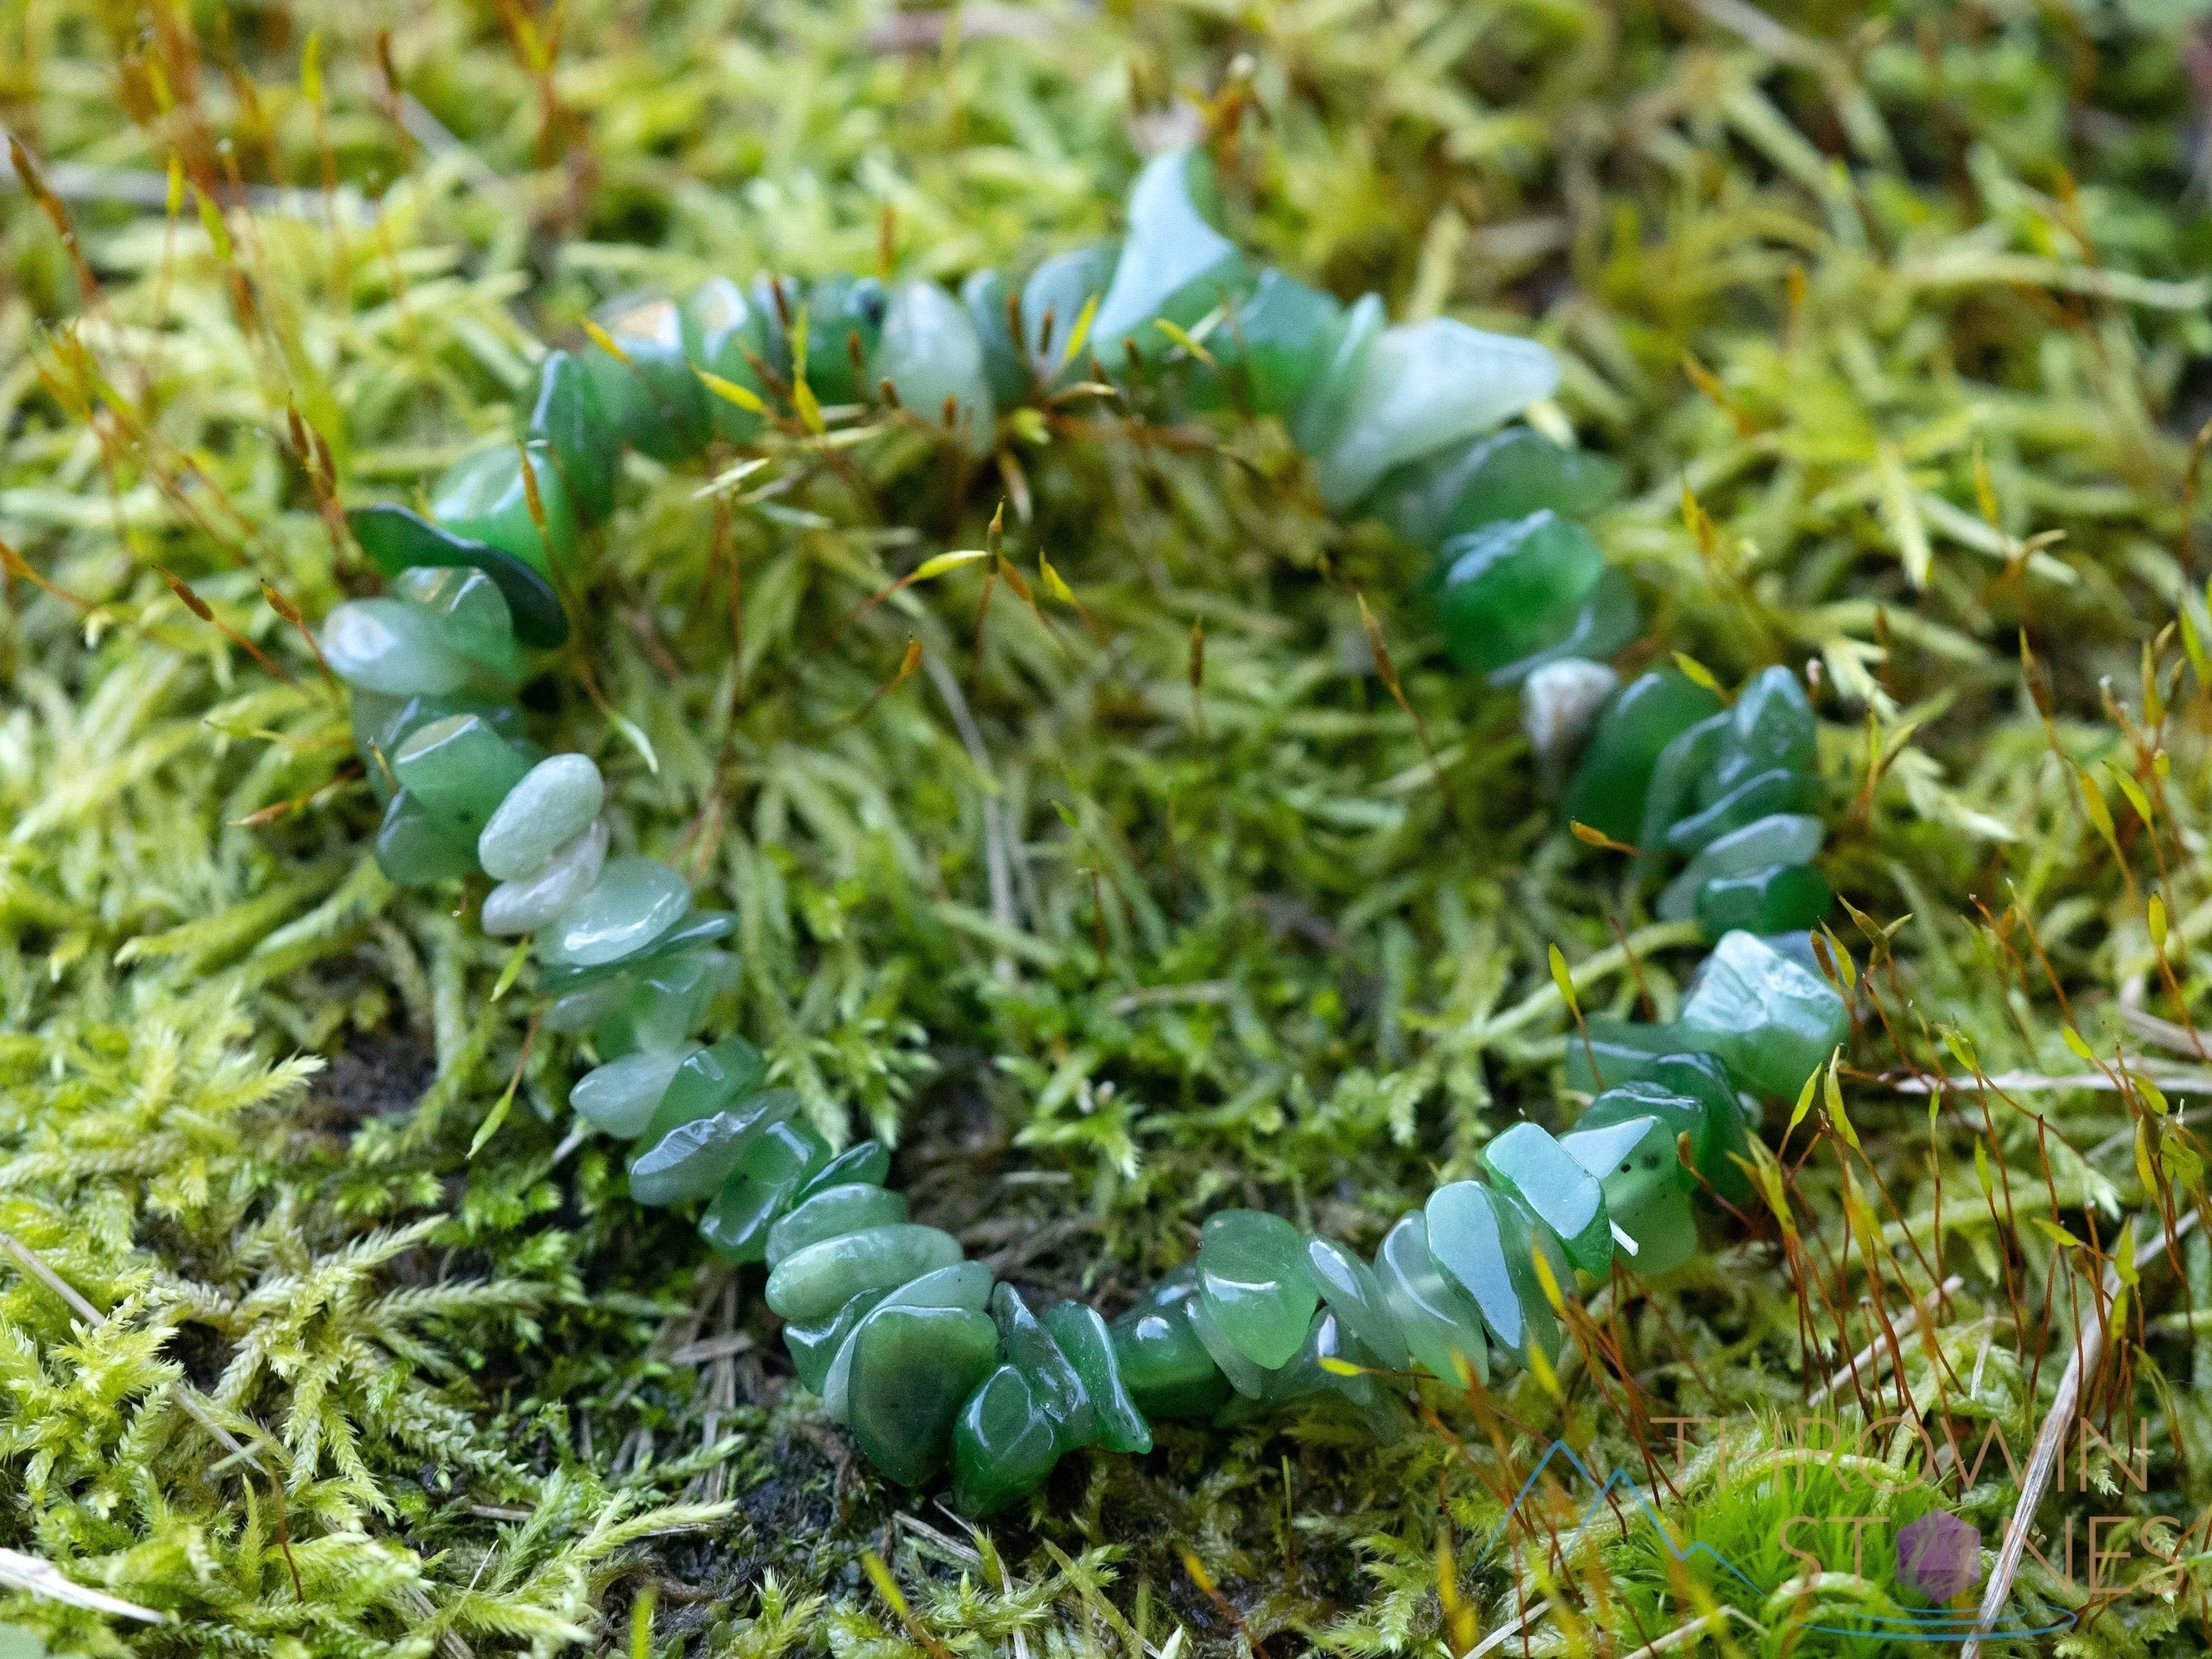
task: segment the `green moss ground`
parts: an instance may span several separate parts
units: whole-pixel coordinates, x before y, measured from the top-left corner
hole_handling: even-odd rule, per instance
[[[1716,1226],[1699,1264],[1601,1305],[1649,1413],[1724,1417],[1746,1448],[1943,1270],[1966,1281],[1905,1362],[1913,1398],[2000,1423],[2024,1456],[2122,1217],[2202,1204],[2176,1022],[2205,1024],[2211,720],[2187,438],[2211,411],[2202,9],[2183,3],[1849,6],[1342,0],[898,11],[869,4],[128,8],[0,0],[0,116],[40,162],[85,268],[27,192],[0,193],[0,536],[13,551],[0,653],[0,1225],[104,1317],[91,1323],[15,1258],[0,1262],[0,1542],[173,1619],[152,1628],[19,1591],[0,1607],[58,1651],[301,1655],[627,1649],[636,1655],[1455,1652],[1556,1583],[1542,1528],[1486,1555],[1509,1480],[1553,1435],[1631,1465],[1616,1378],[1522,1379],[1382,1449],[1321,1416],[1166,1432],[1147,1460],[1071,1459],[1033,1504],[981,1533],[876,1482],[788,1386],[752,1274],[708,1267],[684,1220],[633,1208],[603,1146],[566,1145],[569,1042],[532,1040],[528,982],[490,1001],[506,955],[439,900],[395,893],[367,854],[374,815],[334,695],[259,583],[313,619],[363,582],[317,511],[323,444],[343,498],[408,489],[502,422],[529,353],[615,288],[730,272],[1019,264],[1107,229],[1144,145],[1212,125],[1248,240],[1339,289],[1538,333],[1567,366],[1553,422],[1624,461],[1632,490],[1598,526],[1673,649],[1730,680],[1768,661],[1820,664],[1832,876],[1863,921],[1837,929],[1863,975],[1837,1118],[1817,1103],[1791,1142],[1812,1343],[1774,1217]],[[1557,942],[1594,1008],[1670,1007],[1695,957],[1553,820],[1510,700],[1452,672],[1424,623],[1408,550],[1317,514],[1279,433],[1193,445],[1066,422],[960,488],[896,435],[831,453],[796,443],[719,489],[635,461],[586,599],[598,627],[531,688],[544,738],[607,768],[619,842],[674,859],[743,918],[744,985],[716,1013],[768,1048],[827,1132],[891,1137],[915,1206],[1025,1286],[1118,1303],[1190,1250],[1208,1208],[1266,1205],[1364,1243],[1518,1113],[1558,1122],[1567,1019],[1545,964]],[[2212,1498],[2212,1358],[2166,1269],[2144,1271],[2096,1418],[2149,1425],[2150,1484],[2094,1503],[2191,1522]],[[1528,1652],[1628,1652],[1711,1613],[1641,1533],[1589,1542],[1579,1615],[1531,1627]],[[2093,1655],[2203,1652],[2200,1569],[2040,1649]],[[1762,1548],[1777,1498],[1752,1460],[1709,1457],[1684,1476],[1684,1523]],[[973,544],[1009,489],[1008,551],[1043,611],[969,566],[840,624],[865,597],[931,553]],[[1741,1595],[1707,1632],[1744,1653],[1861,1651]],[[1941,1103],[1894,1085],[1975,1060],[1989,1073],[2118,1076],[2121,1090],[2028,1086]],[[1376,672],[1357,595],[1369,598],[1439,765]],[[1993,1530],[2012,1498],[1987,1473],[1966,1511]],[[2081,1604],[2030,1564],[2023,1605]],[[1888,1590],[1878,1547],[1838,1602]],[[937,663],[883,695],[912,636]],[[1850,1465],[1806,1500],[1849,1514]],[[1042,553],[1083,609],[1045,599]]]

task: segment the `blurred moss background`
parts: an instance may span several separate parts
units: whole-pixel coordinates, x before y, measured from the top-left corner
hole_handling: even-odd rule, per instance
[[[1884,5],[1390,0],[897,8],[864,3],[146,6],[0,0],[0,112],[20,155],[0,200],[0,1224],[21,1249],[0,1267],[0,1542],[172,1619],[156,1626],[18,1590],[0,1608],[63,1652],[798,1654],[1459,1652],[1561,1587],[1541,1528],[1485,1548],[1532,1453],[1561,1435],[1599,1466],[1642,1467],[1589,1374],[1502,1387],[1489,1419],[1446,1395],[1389,1448],[1321,1416],[1167,1431],[1146,1460],[1071,1459],[1032,1506],[973,1534],[937,1504],[881,1486],[795,1394],[751,1275],[709,1266],[684,1220],[632,1208],[608,1152],[568,1137],[571,1045],[533,1034],[529,981],[493,998],[505,957],[442,897],[395,893],[367,853],[375,816],[335,695],[298,628],[368,580],[331,503],[400,497],[506,420],[530,361],[608,294],[725,273],[1012,269],[1114,229],[1126,181],[1164,143],[1213,144],[1238,235],[1310,281],[1543,338],[1566,368],[1547,428],[1617,457],[1631,486],[1596,528],[1656,619],[1639,660],[1686,652],[1728,682],[1769,661],[1816,665],[1844,944],[1861,970],[1845,1139],[1824,1110],[1793,1198],[1826,1291],[1801,1304],[1773,1216],[1714,1225],[1703,1261],[1600,1308],[1651,1413],[1723,1418],[1747,1446],[1945,1272],[1963,1279],[1895,1387],[2032,1439],[2122,1217],[2203,1198],[2186,1111],[2207,987],[2205,558],[2191,441],[2212,409],[2211,33],[2195,1]],[[737,479],[627,463],[623,509],[592,554],[588,630],[530,690],[541,737],[608,769],[617,841],[672,859],[743,920],[744,984],[715,1014],[769,1049],[827,1132],[895,1139],[897,1181],[1005,1277],[1109,1307],[1188,1254],[1208,1208],[1254,1203],[1364,1243],[1519,1114],[1559,1122],[1566,1013],[1545,964],[1558,943],[1590,1009],[1669,1011],[1695,958],[1551,812],[1510,700],[1450,671],[1425,623],[1411,550],[1322,514],[1279,431],[1137,432],[1074,418],[1034,425],[964,473],[908,442],[779,447]],[[2174,1276],[2146,1273],[2098,1409],[2155,1425],[2153,1487],[2099,1502],[2186,1518],[2212,1498],[2212,1364]],[[1599,1598],[1528,1629],[1532,1653],[1790,1641],[1788,1607],[1715,1618],[1643,1539],[1586,1546]],[[2106,1607],[2069,1653],[2202,1652],[2196,1558],[2179,1585]],[[975,544],[1003,498],[1009,556],[1039,592],[1047,557],[1081,605],[1030,606],[973,566],[854,617],[861,600],[933,553]],[[1771,1498],[1708,1458],[1675,1510],[1719,1536]],[[2018,1084],[1996,1104],[1896,1086],[1976,1065]],[[2019,1594],[2045,1612],[2084,1601],[2030,1564]],[[1379,673],[1364,596],[1435,757]],[[1966,1509],[1992,1527],[2011,1504],[1992,1479]],[[2212,1261],[2192,1242],[2181,1284],[2212,1295]]]

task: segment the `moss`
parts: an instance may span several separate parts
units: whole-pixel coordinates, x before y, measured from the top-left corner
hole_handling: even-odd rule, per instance
[[[2031,1435],[2064,1363],[2063,1334],[2123,1216],[2203,1202],[2174,1024],[2204,1023],[2205,617],[2188,438],[2206,414],[2207,251],[2179,33],[2147,7],[1607,10],[1524,5],[905,11],[698,4],[567,9],[542,77],[550,18],[433,6],[393,33],[394,103],[368,14],[156,8],[144,26],[70,4],[0,14],[1,112],[58,190],[91,285],[28,192],[0,198],[0,534],[15,554],[0,629],[0,1225],[101,1315],[88,1322],[21,1265],[0,1267],[0,1542],[173,1619],[153,1627],[20,1591],[0,1607],[61,1652],[712,1652],[1404,1650],[1494,1628],[1539,1575],[1519,1545],[1483,1551],[1513,1482],[1554,1434],[1610,1467],[1640,1467],[1618,1401],[1759,1433],[1945,1271],[1965,1283],[1903,1365],[1909,1392]],[[502,422],[528,355],[614,289],[727,271],[1017,265],[1106,230],[1142,144],[1193,125],[1194,97],[1222,137],[1240,233],[1304,274],[1536,331],[1566,365],[1554,421],[1624,463],[1632,489],[1596,526],[1657,617],[1650,639],[1732,679],[1767,661],[1818,661],[1838,886],[1862,1016],[1839,1079],[1856,1150],[1819,1106],[1790,1134],[1792,1247],[1770,1215],[1714,1226],[1700,1263],[1597,1304],[1614,1357],[1433,1410],[1385,1449],[1322,1417],[1168,1433],[1147,1460],[1071,1459],[1031,1507],[977,1534],[874,1480],[787,1383],[754,1278],[707,1267],[684,1221],[632,1207],[604,1147],[566,1143],[569,1042],[529,1041],[530,988],[490,1000],[506,955],[430,898],[395,893],[365,854],[374,811],[335,696],[259,584],[313,618],[365,580],[325,532],[324,450],[340,497],[401,494]],[[1114,1302],[1188,1255],[1208,1207],[1255,1202],[1365,1242],[1517,1114],[1554,1116],[1566,1030],[1546,950],[1583,962],[1645,920],[1607,858],[1558,833],[1510,705],[1449,670],[1421,611],[1407,550],[1317,513],[1275,433],[1172,445],[1068,420],[957,489],[893,442],[828,466],[797,445],[720,490],[635,461],[588,580],[597,630],[531,687],[540,734],[606,767],[621,843],[668,854],[744,916],[744,981],[715,1016],[762,1042],[828,1132],[890,1136],[919,1217],[951,1226],[1025,1286]],[[2193,1516],[2209,1497],[2212,1364],[2162,1270],[2095,1407],[2165,1426],[2131,1512]],[[1015,565],[1050,559],[1082,604],[1031,611],[972,567],[856,616],[861,600],[930,552],[973,544],[1006,492]],[[2109,1606],[2069,1652],[2197,1652],[2179,1604],[2139,1595]],[[1616,1540],[1618,1651],[1687,1615],[1662,1566]],[[1669,946],[1585,988],[1585,1008],[1672,1001],[1696,954]],[[1972,1065],[2032,1080],[1990,1102],[1896,1086]],[[2165,1080],[2162,1092],[2036,1085],[2087,1070],[2074,1044]],[[1364,594],[1439,763],[1373,671]],[[1702,1521],[1758,1534],[1766,1514],[1716,1474]],[[182,604],[171,571],[289,683]],[[911,636],[940,665],[884,694]],[[210,224],[230,167],[258,194]]]

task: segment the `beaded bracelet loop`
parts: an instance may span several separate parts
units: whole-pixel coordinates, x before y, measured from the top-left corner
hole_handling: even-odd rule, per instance
[[[951,1463],[955,1503],[980,1516],[1035,1489],[1068,1450],[1146,1451],[1158,1417],[1232,1417],[1297,1399],[1327,1401],[1392,1436],[1403,1413],[1384,1379],[1414,1368],[1451,1382],[1559,1349],[1564,1297],[1625,1256],[1641,1274],[1668,1271],[1698,1252],[1697,1196],[1745,1202],[1758,1097],[1793,1094],[1846,1034],[1844,1003],[1818,970],[1805,933],[1832,898],[1812,860],[1820,844],[1813,710],[1789,672],[1765,670],[1730,702],[1671,669],[1623,684],[1607,662],[1640,629],[1635,595],[1578,520],[1613,491],[1611,466],[1505,422],[1553,391],[1557,368],[1541,346],[1438,319],[1389,327],[1376,295],[1349,306],[1245,257],[1218,229],[1204,156],[1179,150],[1152,161],[1133,186],[1121,249],[1082,248],[1044,263],[1016,290],[994,270],[962,283],[711,279],[687,297],[618,299],[591,324],[592,350],[548,352],[517,412],[517,439],[465,457],[431,489],[427,515],[389,503],[355,508],[350,522],[391,592],[338,606],[320,635],[385,811],[375,854],[393,880],[414,886],[482,872],[487,933],[533,938],[549,1030],[589,1034],[604,1061],[573,1085],[577,1116],[632,1146],[630,1195],[646,1206],[703,1206],[700,1234],[726,1261],[760,1262],[799,1377],[887,1477],[920,1486]],[[824,406],[879,400],[915,413],[971,455],[994,447],[1001,416],[1086,374],[1109,385],[1138,369],[1148,347],[1185,406],[1283,421],[1333,512],[1368,514],[1437,556],[1429,597],[1455,662],[1520,694],[1532,744],[1548,765],[1582,748],[1562,797],[1565,815],[1632,849],[1639,874],[1684,858],[1656,906],[1717,941],[1670,1024],[1592,1018],[1568,1055],[1569,1082],[1595,1098],[1565,1133],[1518,1121],[1484,1147],[1481,1179],[1449,1182],[1390,1229],[1371,1261],[1269,1213],[1231,1209],[1207,1219],[1198,1255],[1110,1323],[1075,1301],[1035,1311],[940,1229],[912,1224],[874,1141],[834,1152],[742,1036],[702,1046],[692,1036],[733,974],[731,913],[694,909],[684,878],[659,860],[610,854],[602,775],[584,755],[543,755],[523,734],[524,651],[566,640],[561,592],[585,532],[610,516],[621,447],[672,463],[755,440],[779,407],[816,426]]]

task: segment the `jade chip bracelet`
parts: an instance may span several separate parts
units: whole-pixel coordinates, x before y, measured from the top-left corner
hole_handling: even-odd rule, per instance
[[[1557,368],[1542,347],[1440,319],[1387,327],[1377,295],[1350,305],[1247,258],[1222,233],[1206,158],[1178,150],[1148,164],[1129,198],[1126,240],[1049,259],[1018,287],[980,270],[953,292],[928,282],[713,278],[687,296],[617,299],[597,314],[589,350],[548,352],[516,412],[518,437],[461,459],[430,489],[427,514],[382,503],[349,515],[389,593],[338,605],[320,633],[384,811],[375,855],[406,886],[483,873],[484,931],[532,939],[549,1030],[588,1035],[603,1061],[572,1087],[575,1115],[632,1146],[629,1188],[640,1204],[699,1207],[701,1237],[727,1261],[759,1263],[799,1378],[886,1477],[919,1486],[951,1465],[955,1504],[980,1516],[1032,1492],[1071,1449],[1148,1450],[1158,1418],[1232,1418],[1296,1400],[1329,1404],[1390,1436],[1404,1413],[1391,1378],[1415,1369],[1456,1382],[1559,1347],[1563,1299],[1624,1258],[1640,1274],[1668,1271],[1698,1252],[1697,1197],[1742,1202],[1759,1097],[1795,1093],[1848,1031],[1845,1004],[1816,966],[1807,933],[1832,897],[1812,861],[1820,844],[1814,712],[1792,674],[1768,668],[1729,702],[1671,669],[1622,683],[1606,661],[1640,629],[1635,596],[1578,520],[1613,494],[1613,468],[1505,421],[1553,392]],[[610,516],[622,447],[673,463],[753,441],[776,412],[872,400],[908,410],[970,454],[994,447],[1001,415],[1072,381],[1146,371],[1193,415],[1268,416],[1285,423],[1332,512],[1370,515],[1437,556],[1425,594],[1455,662],[1520,694],[1532,743],[1553,764],[1580,741],[1562,812],[1633,848],[1640,874],[1682,860],[1656,900],[1662,917],[1697,920],[1715,945],[1667,1025],[1595,1018],[1568,1052],[1569,1082],[1595,1098],[1565,1133],[1519,1121],[1484,1147],[1481,1179],[1449,1182],[1390,1228],[1371,1261],[1267,1212],[1231,1209],[1206,1221],[1199,1253],[1112,1322],[1072,1300],[1036,1311],[941,1229],[914,1224],[874,1141],[834,1151],[743,1036],[693,1040],[715,994],[733,981],[730,912],[693,909],[688,883],[664,862],[610,854],[603,777],[587,757],[539,751],[516,701],[532,648],[561,645],[582,535]]]

